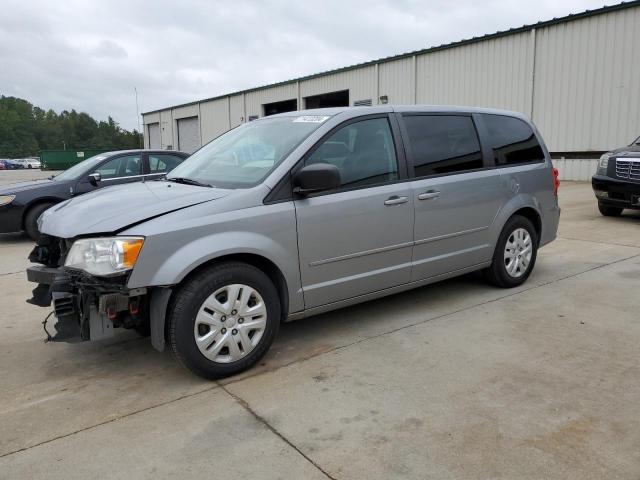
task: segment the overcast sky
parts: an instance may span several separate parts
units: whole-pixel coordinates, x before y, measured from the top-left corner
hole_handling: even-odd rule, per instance
[[[132,0],[77,1],[73,0],[0,0],[0,94],[21,97],[45,109],[85,111],[101,121],[110,115],[128,130],[137,127],[134,87],[138,89],[141,112],[275,82],[343,66],[477,36],[603,6],[603,0],[432,0],[428,1],[406,0],[257,1],[169,0],[140,1]]]

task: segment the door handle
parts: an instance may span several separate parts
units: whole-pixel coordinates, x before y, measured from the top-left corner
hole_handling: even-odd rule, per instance
[[[426,200],[438,198],[440,196],[440,192],[438,191],[428,191],[418,195],[418,199],[421,200]]]
[[[404,197],[397,196],[395,195],[389,198],[383,203],[388,206],[395,205],[403,204],[408,202],[408,197],[402,196]]]

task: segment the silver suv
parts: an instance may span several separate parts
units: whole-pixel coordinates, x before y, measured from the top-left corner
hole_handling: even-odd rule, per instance
[[[357,108],[322,109],[269,116],[231,130],[201,148],[162,180],[111,187],[56,205],[40,217],[41,239],[29,258],[40,265],[28,268],[28,279],[39,284],[29,302],[46,307],[52,304],[57,320],[52,340],[94,340],[109,337],[117,327],[132,328],[150,336],[154,347],[163,351],[167,342],[180,362],[198,375],[212,379],[246,370],[266,353],[282,323],[417,287],[476,270],[483,270],[490,283],[506,288],[521,285],[533,270],[538,248],[555,239],[558,225],[557,176],[540,135],[526,118],[514,112],[471,108],[418,106],[385,106]]]

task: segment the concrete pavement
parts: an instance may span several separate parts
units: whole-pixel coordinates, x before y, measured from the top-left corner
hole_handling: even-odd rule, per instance
[[[562,217],[559,240],[541,250],[536,268],[528,282],[518,289],[502,290],[487,286],[478,275],[469,275],[395,296],[286,325],[263,363],[245,374],[219,382],[206,382],[177,367],[168,353],[156,353],[147,341],[126,330],[107,342],[71,345],[42,343],[44,310],[24,303],[30,288],[23,272],[31,243],[20,235],[0,236],[0,333],[0,478],[148,478],[222,476],[229,478],[563,478],[638,478],[640,474],[640,355],[640,325],[638,321],[640,277],[640,213],[627,213],[617,220],[599,216],[589,184],[562,183],[561,192]]]

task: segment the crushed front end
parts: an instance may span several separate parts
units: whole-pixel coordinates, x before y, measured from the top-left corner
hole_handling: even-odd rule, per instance
[[[27,268],[27,280],[38,284],[27,302],[42,307],[52,307],[56,320],[54,327],[55,333],[49,335],[49,340],[71,342],[105,339],[112,336],[115,328],[132,328],[143,334],[149,334],[149,302],[146,288],[132,289],[126,288],[131,269],[111,272],[105,275],[95,274],[68,265],[68,260],[74,241],[46,235],[42,235],[29,257],[31,262],[41,264]]]

